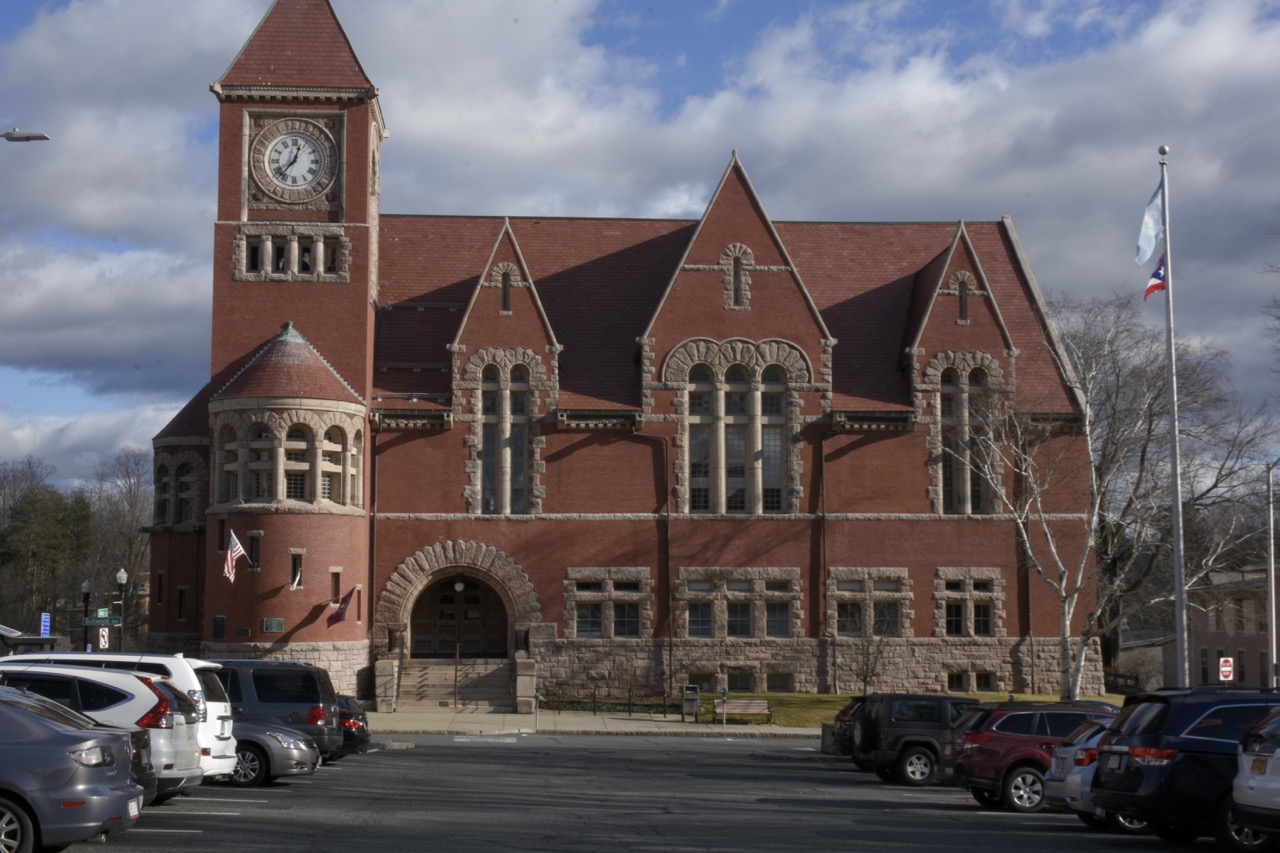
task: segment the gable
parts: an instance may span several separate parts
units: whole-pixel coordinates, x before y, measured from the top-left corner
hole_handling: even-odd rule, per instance
[[[539,299],[538,293],[508,221],[504,221],[487,263],[477,280],[453,346],[454,351],[473,352],[486,347],[509,348],[528,348],[538,353],[555,352],[558,348],[555,337]]]

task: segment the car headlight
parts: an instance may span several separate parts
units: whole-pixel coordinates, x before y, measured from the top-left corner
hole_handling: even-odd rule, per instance
[[[304,749],[305,747],[302,741],[296,737],[279,731],[268,731],[266,734],[278,742],[283,747],[289,749]]]

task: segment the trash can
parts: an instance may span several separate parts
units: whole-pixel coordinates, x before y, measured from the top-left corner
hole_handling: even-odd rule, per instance
[[[682,710],[681,712],[683,722],[687,716],[691,716],[694,722],[696,722],[700,706],[700,698],[698,685],[687,685],[684,689],[683,694]]]

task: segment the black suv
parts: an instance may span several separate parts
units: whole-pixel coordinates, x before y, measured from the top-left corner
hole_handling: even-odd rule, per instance
[[[224,686],[230,701],[233,719],[288,726],[312,737],[325,761],[333,761],[343,755],[343,736],[337,697],[327,671],[320,667],[300,662],[269,660],[224,659],[217,661],[223,667],[215,673]]]
[[[1211,832],[1222,846],[1246,851],[1269,846],[1270,838],[1237,825],[1231,813],[1232,784],[1237,770],[1237,748],[1242,735],[1252,722],[1280,705],[1280,693],[1270,690],[1205,686],[1189,689],[1152,691],[1127,697],[1123,708],[1098,744],[1098,765],[1091,792],[1094,805],[1108,812],[1147,819],[1153,832],[1166,841],[1186,842]]]
[[[978,700],[968,697],[946,695],[889,693],[871,695],[857,708],[852,725],[853,761],[860,767],[873,770],[881,779],[916,786],[925,785],[933,781],[938,765],[939,743],[945,731],[966,712],[978,704]]]

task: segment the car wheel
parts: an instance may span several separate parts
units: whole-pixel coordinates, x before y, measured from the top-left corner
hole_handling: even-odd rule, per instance
[[[969,789],[969,793],[980,806],[991,809],[998,809],[1003,807],[1003,800],[999,793],[982,789]]]
[[[237,765],[231,776],[231,782],[236,785],[246,787],[252,787],[264,784],[267,780],[267,757],[261,748],[255,745],[244,742],[239,742],[236,749]]]
[[[1004,782],[1003,798],[1006,806],[1015,811],[1026,813],[1032,813],[1040,811],[1044,803],[1043,776],[1038,769],[1028,766],[1016,767],[1006,775]]]
[[[1115,813],[1108,813],[1106,819],[1111,830],[1119,833],[1130,834],[1145,834],[1151,831],[1151,827],[1147,821],[1134,816]]]
[[[1105,830],[1110,827],[1110,823],[1104,818],[1100,818],[1091,813],[1081,812],[1076,812],[1077,817],[1087,826],[1092,829]]]
[[[1216,815],[1214,827],[1214,836],[1219,846],[1226,849],[1248,851],[1267,849],[1273,846],[1271,836],[1248,828],[1235,822],[1230,802],[1228,798],[1220,805]]]
[[[897,779],[905,785],[922,786],[929,784],[933,779],[936,771],[936,759],[932,752],[923,747],[912,747],[905,750],[900,757],[897,766]]]
[[[31,853],[34,845],[34,829],[30,817],[22,807],[7,798],[0,797],[0,849],[8,853]]]
[[[1166,842],[1177,844],[1188,844],[1199,837],[1199,832],[1193,829],[1184,826],[1167,824],[1150,824],[1151,830],[1157,837]]]

